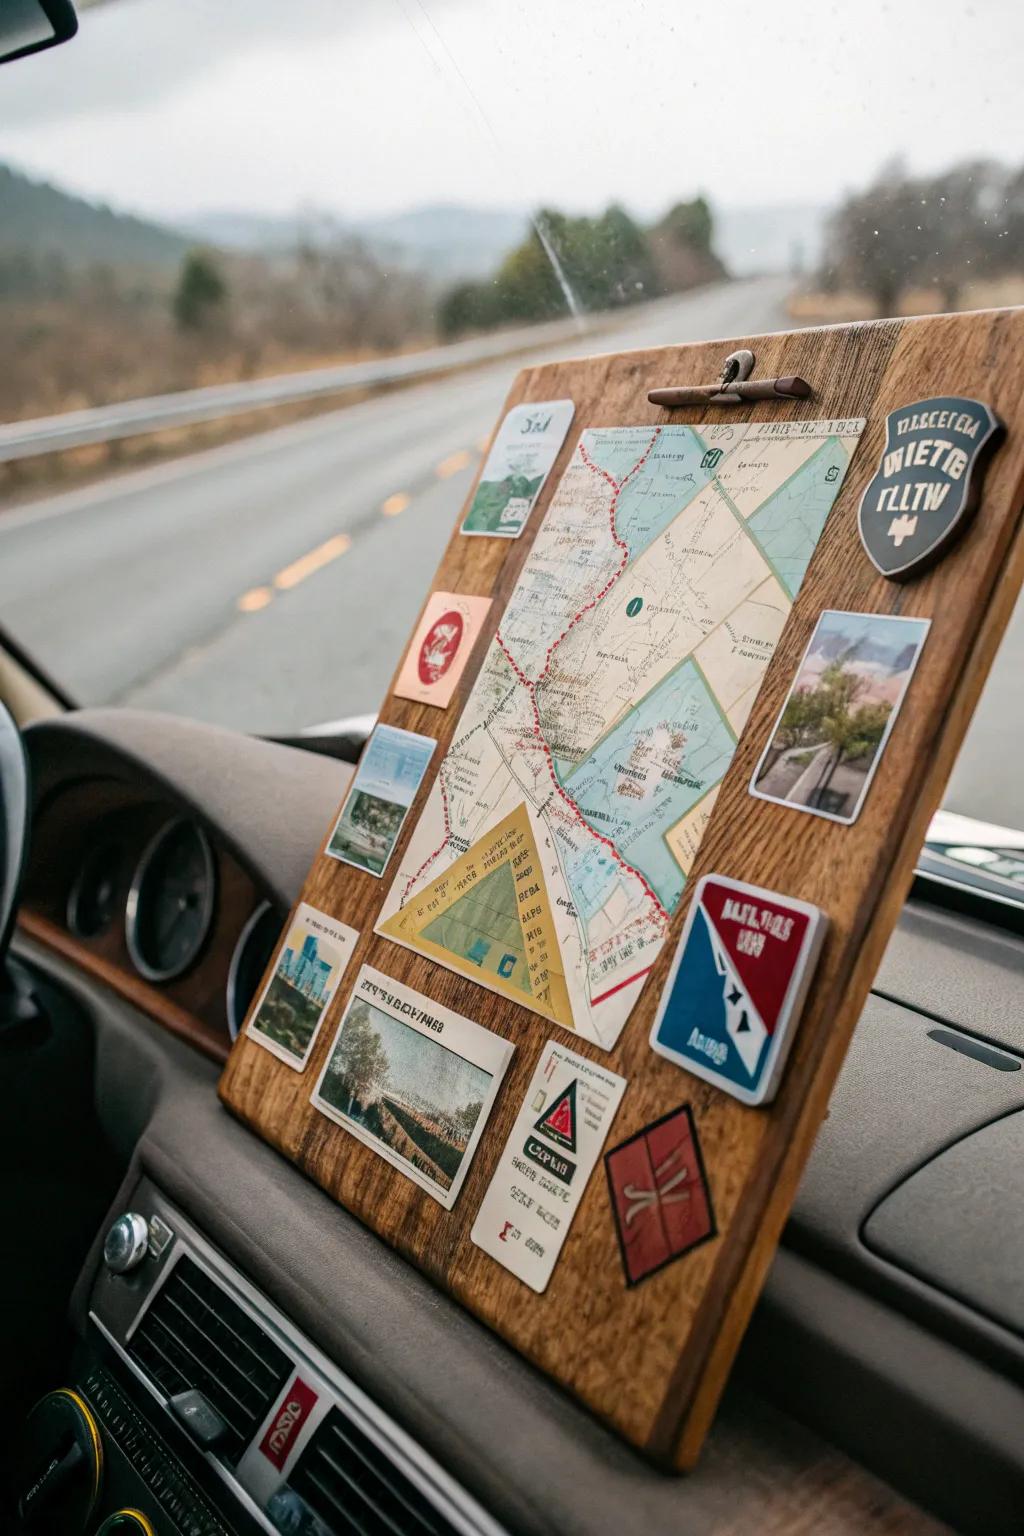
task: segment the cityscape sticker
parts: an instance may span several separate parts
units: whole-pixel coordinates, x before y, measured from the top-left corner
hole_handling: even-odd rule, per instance
[[[365,964],[360,970],[327,1059],[311,1096],[313,1105],[393,1165],[449,1210],[454,1204],[474,1154],[514,1047],[510,1042]]]
[[[927,619],[831,611],[822,612],[750,787],[755,796],[794,807],[847,825],[857,819],[905,696],[931,622]]]
[[[625,1079],[551,1040],[546,1044],[471,1231],[471,1241],[537,1293],[545,1291],[627,1085]]]
[[[717,1234],[707,1177],[691,1108],[686,1104],[643,1129],[605,1155],[605,1166],[622,1262],[628,1286],[635,1285]]]
[[[744,724],[865,424],[855,419],[585,429],[540,524],[414,827],[390,876],[376,931],[606,1049],[613,1047],[663,943]]]
[[[748,1105],[767,1103],[774,1097],[827,928],[827,920],[818,907],[733,879],[708,874],[698,883],[650,1036],[652,1049]]]
[[[380,877],[388,863],[408,811],[428,767],[437,742],[432,739],[388,725],[378,724],[368,740],[325,851],[329,856]]]
[[[520,404],[512,408],[505,417],[492,444],[470,507],[461,527],[462,534],[517,538],[522,531],[562,446],[576,409],[572,400]]]
[[[394,689],[395,695],[444,709],[449,704],[491,607],[490,598],[433,591],[410,644]]]
[[[359,936],[354,929],[301,902],[285,933],[272,974],[261,995],[247,1027],[246,1034],[296,1070],[303,1070],[311,1053],[322,1022]]]

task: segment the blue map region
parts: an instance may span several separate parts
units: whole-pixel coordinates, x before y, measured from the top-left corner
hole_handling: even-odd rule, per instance
[[[747,526],[772,564],[782,584],[792,599],[796,597],[816,544],[843,480],[850,457],[839,438],[830,437],[813,456],[748,519]]]
[[[705,445],[693,431],[686,427],[676,427],[659,438],[644,466],[644,470],[630,481],[621,493],[616,509],[616,531],[628,547],[631,560],[636,559],[714,477],[713,468],[700,466],[707,453]],[[612,437],[593,430],[584,434],[584,445],[591,460],[621,482],[642,455],[650,440],[646,432]]]
[[[721,780],[732,758],[736,741],[692,658],[687,658],[631,709],[579,765],[555,760],[559,780],[590,826],[613,843],[623,859],[645,877],[666,910],[672,913],[681,895],[685,879],[665,840],[665,833]],[[621,870],[609,849],[596,841],[579,852],[562,849],[567,877],[578,909],[585,920],[602,907]]]

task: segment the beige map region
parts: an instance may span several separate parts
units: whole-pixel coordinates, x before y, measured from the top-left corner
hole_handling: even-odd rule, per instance
[[[537,864],[567,997],[562,1023],[606,1048],[615,1042],[658,951],[739,736],[864,425],[854,420],[775,424],[732,423],[700,432],[689,427],[591,429],[584,432],[541,525],[384,905],[377,930],[496,990],[497,970],[511,963],[486,934],[435,932],[428,951],[424,927],[399,918],[494,829],[525,807],[536,848]],[[524,993],[519,1000],[552,1018]]]

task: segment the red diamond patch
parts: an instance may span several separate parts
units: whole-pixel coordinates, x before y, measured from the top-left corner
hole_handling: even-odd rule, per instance
[[[605,1154],[605,1165],[627,1284],[632,1286],[717,1234],[709,1189],[691,1110],[683,1105]]]

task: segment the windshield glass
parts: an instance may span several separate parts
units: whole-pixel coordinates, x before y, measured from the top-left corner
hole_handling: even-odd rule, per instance
[[[624,6],[600,0],[399,0],[372,6],[341,0],[114,0],[85,7],[74,43],[0,70],[0,548],[0,620],[79,702],[164,709],[255,732],[284,734],[379,707],[512,377],[521,361],[884,315],[1022,302],[1024,286],[1024,106],[1019,77],[1024,8],[994,0],[939,15],[931,1],[684,7],[666,0]],[[953,810],[1024,827],[1018,676],[1024,628],[1019,610],[947,797]],[[422,379],[403,358],[427,349]]]

